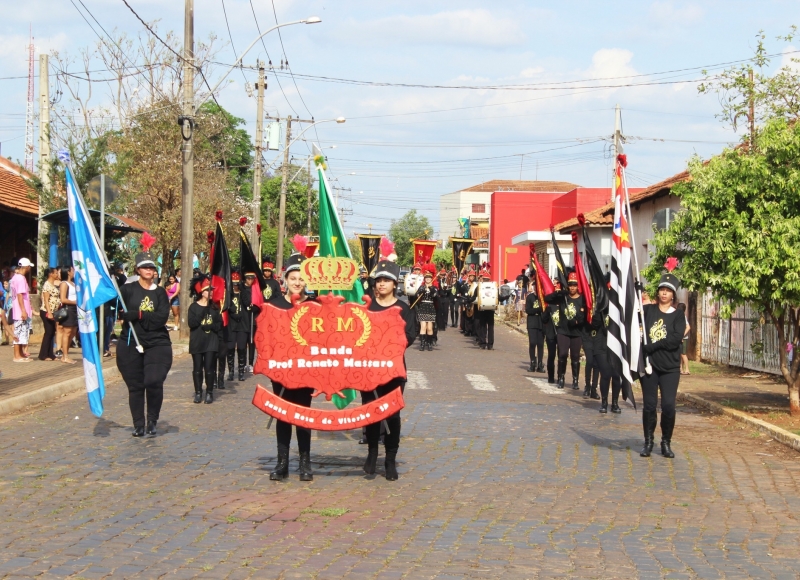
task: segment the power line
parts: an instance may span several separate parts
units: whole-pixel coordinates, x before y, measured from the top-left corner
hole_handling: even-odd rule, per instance
[[[249,0],[250,5],[254,20],[255,23],[260,36],[261,43],[263,47],[270,65],[272,65],[271,59],[263,37],[261,31],[253,4],[252,0]],[[275,74],[276,81],[288,105],[294,114],[298,115],[285,93],[279,78]]]
[[[238,54],[235,48],[230,28],[226,10],[225,5],[225,1],[221,0],[222,7],[225,20],[226,26],[228,32],[232,50],[233,50],[235,56]],[[240,66],[239,69],[246,84],[247,79],[243,71]]]

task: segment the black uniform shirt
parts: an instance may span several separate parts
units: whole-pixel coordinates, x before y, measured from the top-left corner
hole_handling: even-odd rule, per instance
[[[416,337],[416,318],[414,313],[408,304],[402,301],[398,300],[390,306],[382,306],[374,299],[370,304],[368,308],[369,311],[380,312],[396,306],[401,309],[401,316],[404,322],[405,326],[404,332],[407,340],[407,344],[406,348],[410,347],[413,343]]]
[[[667,313],[661,311],[657,305],[650,304],[644,306],[645,328],[647,335],[647,343],[644,347],[644,352],[649,355],[653,367],[659,372],[676,372],[680,370],[680,348],[685,330],[686,321],[684,312],[673,308]]]
[[[265,301],[270,301],[276,298],[281,295],[281,290],[279,282],[274,278],[266,278],[266,286],[262,291],[262,295]]]
[[[543,322],[542,317],[543,309],[536,292],[531,292],[526,296],[525,311],[527,315],[527,320],[526,324],[528,330],[543,330]]]
[[[217,352],[219,348],[219,332],[222,327],[222,320],[221,313],[210,304],[203,306],[194,301],[189,307],[187,319],[190,330],[190,337],[189,350],[190,354],[196,354],[210,352]]]
[[[171,313],[169,302],[165,289],[154,284],[148,289],[143,288],[139,282],[135,281],[120,288],[120,292],[126,306],[132,311],[139,310],[139,318],[133,322],[133,327],[143,348],[158,346],[170,346],[171,342],[166,325]],[[121,337],[128,344],[135,345],[135,340],[130,334],[130,323],[126,321],[123,325]]]
[[[250,332],[249,321],[249,316],[245,322],[243,298],[242,292],[233,292],[231,299],[231,303],[228,312],[229,321],[228,326],[229,332]]]
[[[585,311],[585,305],[583,297],[579,294],[575,298],[565,295],[559,303],[560,314],[557,329],[558,334],[573,337],[577,337],[581,336],[581,328],[584,324],[586,312]]]

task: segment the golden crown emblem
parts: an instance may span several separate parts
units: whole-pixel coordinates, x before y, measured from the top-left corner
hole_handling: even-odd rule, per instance
[[[304,261],[301,266],[301,274],[308,288],[312,290],[347,290],[351,289],[359,274],[358,262],[349,258],[319,257],[313,257]]]

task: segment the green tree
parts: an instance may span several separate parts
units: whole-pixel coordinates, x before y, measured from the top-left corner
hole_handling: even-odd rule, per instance
[[[361,263],[361,247],[359,239],[357,238],[350,238],[347,240],[350,251],[353,259],[360,263]]]
[[[244,199],[252,200],[253,164],[253,140],[246,130],[239,127],[245,126],[245,120],[234,116],[219,106],[214,102],[210,101],[203,104],[198,110],[198,114],[212,116],[222,120],[220,131],[211,135],[203,145],[207,147],[217,155],[216,164],[229,173],[232,188]]]
[[[392,220],[389,230],[389,237],[395,244],[395,252],[398,258],[397,261],[401,266],[411,266],[413,261],[413,247],[411,241],[413,239],[427,239],[433,229],[428,221],[427,217],[418,214],[416,209],[412,209],[405,214],[398,220]]]
[[[296,175],[287,187],[285,217],[287,237],[291,238],[295,234],[308,234],[308,224],[309,176],[305,167],[290,165],[288,169],[288,180]],[[262,194],[261,207],[262,223],[267,227],[277,227],[279,222],[280,193],[282,178],[281,169],[277,169],[275,176],[262,181]],[[312,185],[311,196],[311,225],[312,233],[317,234],[319,225],[318,214],[318,192]]]
[[[449,269],[453,264],[452,249],[438,249],[434,251],[433,257],[433,261],[438,268],[442,268]]]
[[[660,267],[670,255],[678,257],[681,263],[675,273],[687,289],[702,292],[709,290],[726,304],[722,315],[729,315],[735,307],[748,302],[757,307],[776,328],[779,339],[780,369],[789,391],[791,415],[800,415],[800,124],[774,117],[757,134],[753,148],[726,149],[723,153],[705,162],[696,157],[689,164],[691,179],[673,186],[672,193],[680,197],[682,210],[667,230],[656,235],[654,257],[644,275],[652,282],[660,275]],[[795,355],[790,365],[786,351],[787,342],[792,342]]]

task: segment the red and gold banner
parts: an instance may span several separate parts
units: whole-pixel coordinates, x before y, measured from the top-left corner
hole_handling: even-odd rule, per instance
[[[285,310],[266,303],[258,317],[255,341],[259,354],[254,371],[289,389],[312,387],[315,395],[324,394],[327,400],[349,388],[367,392],[394,379],[406,377],[403,356],[406,348],[405,327],[399,307],[377,312],[369,311],[366,305],[345,302],[343,297],[327,294],[314,301],[296,303],[291,309]],[[258,386],[252,403],[269,415],[300,426],[328,430],[344,430],[377,422],[404,407],[399,389],[366,405],[350,410],[295,408],[289,403]]]
[[[433,252],[439,246],[439,242],[435,240],[411,240],[413,245],[414,259],[414,264],[426,264],[432,262]]]

